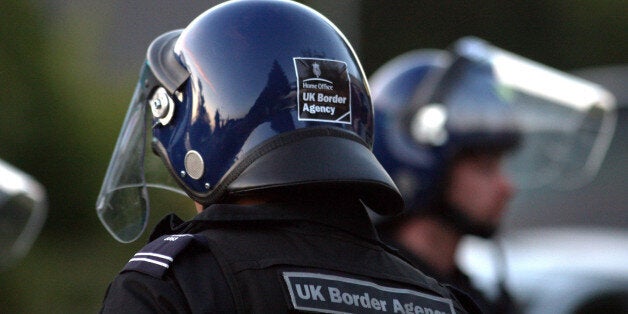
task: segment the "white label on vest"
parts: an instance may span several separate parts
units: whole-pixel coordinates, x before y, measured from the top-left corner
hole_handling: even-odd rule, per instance
[[[283,272],[283,277],[291,299],[292,307],[297,310],[312,311],[327,313],[391,313],[414,314],[436,314],[455,313],[451,299],[431,295],[413,290],[388,287],[376,284],[372,282],[351,278],[317,273],[299,272]]]

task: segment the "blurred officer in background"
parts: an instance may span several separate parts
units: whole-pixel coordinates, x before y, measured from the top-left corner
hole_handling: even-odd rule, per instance
[[[0,271],[7,269],[27,254],[42,228],[46,219],[48,206],[45,188],[32,177],[0,159]]]
[[[376,139],[373,152],[393,179],[404,197],[406,208],[403,214],[392,218],[373,215],[382,239],[398,249],[420,269],[442,282],[451,284],[469,293],[486,313],[516,313],[516,306],[500,283],[498,296],[490,299],[474,288],[469,279],[456,265],[456,253],[463,236],[492,237],[497,230],[508,203],[514,194],[514,184],[505,167],[507,157],[516,151],[525,154],[526,168],[514,167],[542,181],[548,174],[545,168],[568,172],[559,156],[543,155],[551,146],[554,152],[571,153],[583,148],[569,140],[557,142],[557,138],[576,139],[583,124],[599,125],[605,123],[597,116],[595,107],[606,106],[608,101],[597,101],[601,97],[610,97],[597,89],[564,74],[501,50],[477,38],[464,38],[455,43],[451,51],[421,50],[409,52],[390,61],[374,73],[370,81],[375,109]],[[564,96],[586,90],[581,100]]]
[[[330,21],[308,7],[289,1],[239,1],[223,3],[203,13],[182,31],[169,32],[155,39],[148,49],[147,58],[97,201],[97,213],[108,231],[120,242],[134,241],[144,229],[148,212],[147,186],[178,190],[161,182],[148,182],[148,155],[143,155],[148,141],[180,188],[197,203],[198,215],[186,223],[171,214],[154,229],[149,244],[136,254],[109,286],[101,311],[106,313],[245,312],[284,313],[291,311],[338,312],[407,312],[460,313],[477,311],[469,297],[422,274],[379,242],[365,206],[383,215],[400,212],[404,204],[397,188],[371,152],[373,137],[373,112],[368,85],[358,59],[346,39]]]

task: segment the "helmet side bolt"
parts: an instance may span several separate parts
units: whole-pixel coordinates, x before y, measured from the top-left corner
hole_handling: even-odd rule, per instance
[[[160,110],[162,106],[160,101],[159,99],[155,99],[151,101],[151,105],[154,109],[159,110]]]
[[[153,117],[158,120],[161,125],[167,125],[171,120],[173,116],[174,112],[174,102],[167,92],[163,87],[159,87],[154,93],[148,103],[150,107]]]

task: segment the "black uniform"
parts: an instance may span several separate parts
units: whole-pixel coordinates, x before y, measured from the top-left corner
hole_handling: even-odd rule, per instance
[[[185,224],[173,215],[161,222],[151,236],[152,242],[135,255],[111,284],[107,292],[102,309],[102,313],[206,313],[213,312],[280,313],[304,311],[316,312],[403,313],[459,313],[476,312],[465,295],[441,285],[412,267],[393,253],[379,241],[362,205],[313,206],[298,205],[299,211],[295,210],[295,205],[275,204],[261,206],[213,205]]]
[[[416,267],[424,272],[428,275],[434,277],[438,282],[448,284],[461,290],[471,297],[483,313],[508,314],[518,313],[517,307],[514,301],[508,292],[502,287],[500,287],[500,293],[495,300],[488,299],[483,292],[477,289],[472,283],[469,277],[457,267],[452,276],[443,276],[437,272],[434,268],[430,266],[423,260],[414,254],[403,249],[403,245],[391,240],[387,241],[392,244],[397,250]]]

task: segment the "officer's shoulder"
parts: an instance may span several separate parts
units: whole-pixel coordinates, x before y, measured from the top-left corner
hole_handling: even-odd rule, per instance
[[[201,234],[174,234],[172,235],[163,235],[150,242],[145,246],[130,259],[121,272],[135,271],[146,274],[158,278],[162,278],[173,265],[176,258],[188,248],[199,245],[206,246],[206,239]]]

